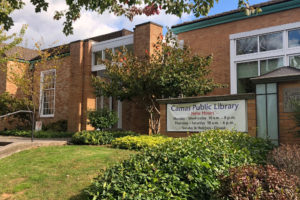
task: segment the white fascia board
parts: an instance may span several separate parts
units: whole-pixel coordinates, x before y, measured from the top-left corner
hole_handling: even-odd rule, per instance
[[[119,37],[114,39],[104,41],[100,42],[95,42],[92,46],[92,52],[95,52],[115,47],[122,46],[130,44],[133,44],[134,38],[132,33],[131,35]]]

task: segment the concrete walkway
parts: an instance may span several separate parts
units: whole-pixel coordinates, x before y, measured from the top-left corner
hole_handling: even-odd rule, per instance
[[[31,143],[31,138],[18,137],[12,136],[0,136],[0,144],[3,143],[11,143],[9,144],[4,146],[0,146],[0,159],[24,150],[43,146],[60,146],[65,145],[67,144],[69,140],[68,138],[60,139],[34,139],[33,143],[32,141]]]

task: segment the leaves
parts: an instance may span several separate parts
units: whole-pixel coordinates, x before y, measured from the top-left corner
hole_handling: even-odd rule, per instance
[[[144,14],[147,16],[158,15],[162,9],[167,14],[171,14],[180,17],[185,13],[189,14],[192,13],[197,17],[206,16],[214,5],[220,1],[218,0],[196,0],[192,1],[180,0],[123,0],[116,1],[110,0],[96,0],[92,1],[86,0],[76,1],[66,0],[66,3],[69,9],[56,11],[53,19],[58,20],[64,17],[65,18],[63,32],[67,35],[73,34],[73,22],[80,18],[81,14],[80,14],[83,10],[96,12],[102,14],[106,11],[113,13],[118,16],[123,15],[132,20],[134,16]],[[9,11],[2,12],[0,8],[0,24],[4,24],[6,30],[10,29],[14,24],[10,14],[15,10],[22,9],[25,4],[23,0],[3,0],[0,4],[9,4],[11,8]],[[261,8],[253,8],[249,6],[248,0],[238,0],[238,6],[248,14],[253,14],[261,11]],[[47,11],[49,4],[44,0],[31,0],[31,2],[35,7],[35,12]]]

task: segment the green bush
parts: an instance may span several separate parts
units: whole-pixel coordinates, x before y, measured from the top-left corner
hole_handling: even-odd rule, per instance
[[[116,138],[122,137],[130,135],[139,135],[131,131],[82,131],[74,134],[72,138],[72,143],[76,144],[93,145],[100,145],[111,144],[112,141]]]
[[[37,131],[35,132],[34,133],[34,137],[37,138],[67,138],[72,137],[73,133],[66,132],[48,131]],[[5,131],[0,131],[0,135],[9,136],[30,137],[32,133],[31,130],[7,130]]]
[[[127,137],[117,138],[112,141],[112,147],[114,147],[124,149],[142,149],[150,147],[154,147],[156,146],[172,140],[174,138],[169,138],[162,136],[125,136]]]
[[[103,109],[88,112],[88,114],[89,124],[96,129],[102,130],[110,128],[118,122],[118,118],[116,113],[113,111],[108,110],[107,108],[103,108]]]
[[[244,199],[270,200],[281,199],[286,199],[295,200],[299,198],[299,192],[297,188],[297,183],[299,183],[299,179],[297,176],[293,176],[287,175],[285,171],[280,171],[271,165],[264,166],[260,165],[258,166],[244,166],[236,168],[231,169],[229,175],[221,178],[221,185],[220,190],[219,199],[235,200]]]
[[[274,147],[271,143],[265,140],[251,137],[244,133],[232,132],[225,130],[211,130],[186,138],[174,139],[161,145],[151,148],[147,148],[142,152],[125,161],[103,171],[100,175],[87,190],[87,192],[91,199],[190,199],[214,199],[215,192],[219,189],[220,183],[218,177],[223,174],[228,174],[230,168],[251,163],[265,163],[267,154]]]
[[[28,108],[32,109],[32,105],[28,104],[24,99],[19,99],[10,94],[6,92],[0,94],[0,116],[3,115],[21,110],[28,110]],[[29,113],[20,113],[7,117],[9,123],[16,123],[17,127],[21,129],[25,129],[32,126],[31,125],[30,121],[31,119],[31,114]]]
[[[63,132],[67,132],[68,125],[68,121],[66,120],[59,120],[57,121],[52,123],[46,124],[48,125],[43,125],[43,130],[46,131],[52,131]]]

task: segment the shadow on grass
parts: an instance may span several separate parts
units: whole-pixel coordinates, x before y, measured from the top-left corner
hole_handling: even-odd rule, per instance
[[[68,199],[71,200],[89,200],[88,195],[82,190],[79,194],[75,195]]]

